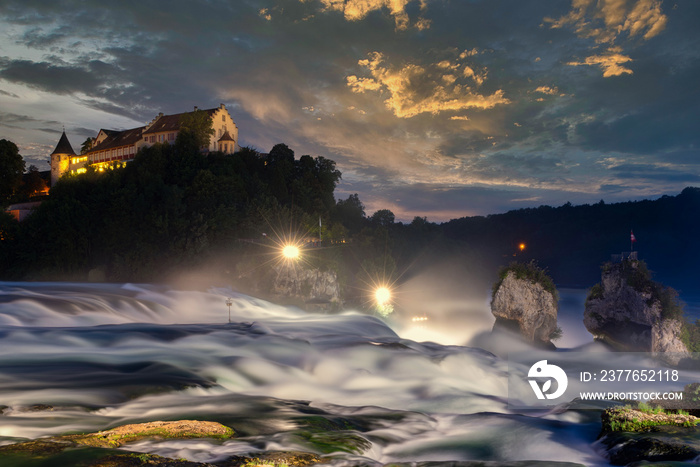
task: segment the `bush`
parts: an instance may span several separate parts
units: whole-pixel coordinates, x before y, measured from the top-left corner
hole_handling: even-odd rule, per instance
[[[547,291],[551,293],[557,303],[559,299],[558,293],[555,285],[552,279],[547,273],[545,269],[539,267],[535,261],[531,260],[529,263],[512,262],[509,266],[500,268],[498,275],[499,279],[494,285],[492,291],[492,300],[503,281],[507,276],[509,272],[513,272],[516,278],[522,280],[527,280],[533,283],[541,285]]]

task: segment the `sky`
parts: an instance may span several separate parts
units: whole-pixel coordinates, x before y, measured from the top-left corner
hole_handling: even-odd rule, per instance
[[[226,104],[239,129],[240,144],[265,152],[282,141],[300,155],[322,156],[334,160],[344,177],[335,192],[338,200],[358,192],[369,216],[378,209],[391,209],[398,220],[409,221],[418,215],[434,222],[536,206],[624,201],[678,194],[685,186],[700,186],[700,2],[694,0],[236,0],[118,1],[0,0],[0,137],[15,142],[26,161],[43,171],[64,127],[75,150],[101,128],[118,130],[142,126],[161,112],[169,114]]]

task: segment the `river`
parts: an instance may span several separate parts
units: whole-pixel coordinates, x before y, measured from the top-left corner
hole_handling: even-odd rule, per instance
[[[269,450],[304,450],[329,454],[336,465],[355,463],[379,465],[391,462],[466,460],[525,460],[577,462],[587,465],[608,465],[594,442],[600,429],[599,412],[570,410],[513,410],[508,403],[508,359],[488,333],[492,321],[485,298],[469,303],[439,303],[386,320],[360,313],[316,314],[280,306],[219,287],[204,291],[183,291],[164,286],[132,284],[14,283],[0,284],[0,445],[43,436],[103,430],[119,425],[157,420],[197,419],[219,421],[237,431],[236,439],[225,441],[185,440],[137,443],[128,449],[203,462]],[[564,332],[559,345],[569,349],[593,346],[581,323],[584,290],[564,290],[559,320]],[[314,423],[323,418],[353,440],[350,446],[335,444],[314,430]],[[231,297],[230,320],[225,301]],[[426,319],[413,322],[412,312]]]

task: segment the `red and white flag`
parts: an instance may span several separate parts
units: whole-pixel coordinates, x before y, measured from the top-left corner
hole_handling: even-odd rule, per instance
[[[632,230],[631,231],[631,236],[630,238],[631,242],[636,242],[636,238]]]

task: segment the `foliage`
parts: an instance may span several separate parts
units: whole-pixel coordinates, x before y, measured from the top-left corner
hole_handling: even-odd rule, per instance
[[[558,326],[550,333],[549,340],[552,341],[560,339],[563,335],[563,331],[561,327]]]
[[[190,135],[184,134],[174,145],[158,144],[145,148],[125,167],[101,173],[94,172],[64,177],[52,189],[51,195],[18,229],[10,245],[1,250],[11,252],[11,260],[0,265],[0,274],[5,277],[34,278],[79,278],[95,267],[104,269],[109,280],[152,280],[184,266],[193,266],[216,259],[220,251],[231,250],[232,242],[242,237],[260,238],[262,232],[270,231],[269,220],[289,211],[298,222],[318,225],[319,216],[330,220],[334,208],[333,191],[340,176],[331,160],[303,156],[303,162],[293,160],[287,171],[280,173],[285,184],[281,191],[294,194],[294,204],[287,208],[275,194],[277,188],[273,171],[255,151],[247,148],[231,156],[217,152],[202,154]],[[295,185],[305,185],[308,190],[295,190]]]
[[[370,218],[371,222],[380,226],[386,227],[391,225],[395,223],[395,216],[393,212],[387,209],[382,209],[375,212]]]
[[[604,274],[609,273],[614,270],[618,270],[621,276],[629,286],[639,293],[650,294],[649,305],[657,301],[661,308],[661,316],[666,319],[673,319],[682,320],[684,313],[683,305],[678,296],[678,292],[672,288],[666,287],[662,284],[653,280],[651,272],[644,261],[640,260],[632,260],[626,259],[618,263],[607,262],[601,268]],[[597,283],[590,290],[586,300],[600,299],[603,298],[603,287],[601,283]]]
[[[591,288],[587,296],[586,301],[593,300],[597,300],[602,299],[604,294],[604,290],[602,285],[601,283],[597,283],[592,287]]]
[[[479,255],[489,266],[503,264],[503,257],[510,257],[518,261],[537,260],[539,264],[545,265],[557,284],[578,287],[594,284],[600,280],[600,265],[610,259],[610,255],[629,250],[630,228],[633,227],[637,240],[634,246],[641,258],[654,267],[657,279],[685,291],[697,290],[695,269],[700,260],[700,244],[695,240],[700,229],[700,217],[690,213],[700,212],[700,187],[687,187],[677,196],[663,196],[659,199],[612,203],[598,203],[575,206],[543,206],[514,210],[500,214],[466,217],[449,221],[439,226],[445,238],[457,241],[465,247],[479,249]],[[517,246],[522,241],[528,246],[522,253],[518,251]]]
[[[625,259],[620,264],[621,273],[627,284],[635,290],[644,293],[650,293],[654,288],[651,274],[645,262],[641,261]]]
[[[602,413],[602,431],[605,433],[625,431],[626,432],[643,432],[648,431],[658,426],[671,425],[689,427],[693,427],[699,422],[692,417],[688,417],[686,413],[680,413],[677,411],[667,411],[660,407],[652,407],[644,403],[640,403],[635,406],[629,405],[607,409]],[[649,415],[662,415],[666,415],[662,417],[649,417]]]
[[[37,194],[42,193],[48,188],[46,181],[42,177],[37,167],[33,165],[30,165],[28,172],[24,175],[21,187],[22,197],[28,199]]]
[[[686,319],[684,319],[682,325],[680,338],[690,353],[700,352],[700,320],[696,320],[693,324]]]
[[[199,109],[192,112],[183,113],[180,119],[180,130],[177,138],[183,140],[191,138],[197,148],[209,148],[211,138],[215,133],[213,127],[213,123],[207,112]]]
[[[496,294],[502,283],[511,271],[517,279],[523,280],[527,280],[533,283],[540,285],[554,297],[555,302],[558,302],[559,296],[555,285],[552,279],[548,274],[546,269],[540,268],[533,259],[527,263],[513,262],[507,267],[501,267],[498,273],[498,281],[493,285],[492,292],[492,298]]]
[[[346,200],[338,200],[336,204],[335,213],[335,219],[340,222],[351,234],[355,234],[359,233],[365,224],[365,208],[357,193],[351,195],[350,194]]]
[[[95,140],[95,138],[89,137],[81,144],[80,154],[85,154],[91,150],[94,144]]]
[[[25,162],[19,153],[19,149],[13,142],[3,139],[0,142],[0,206],[4,206],[17,191],[22,181],[22,175],[25,169]]]

